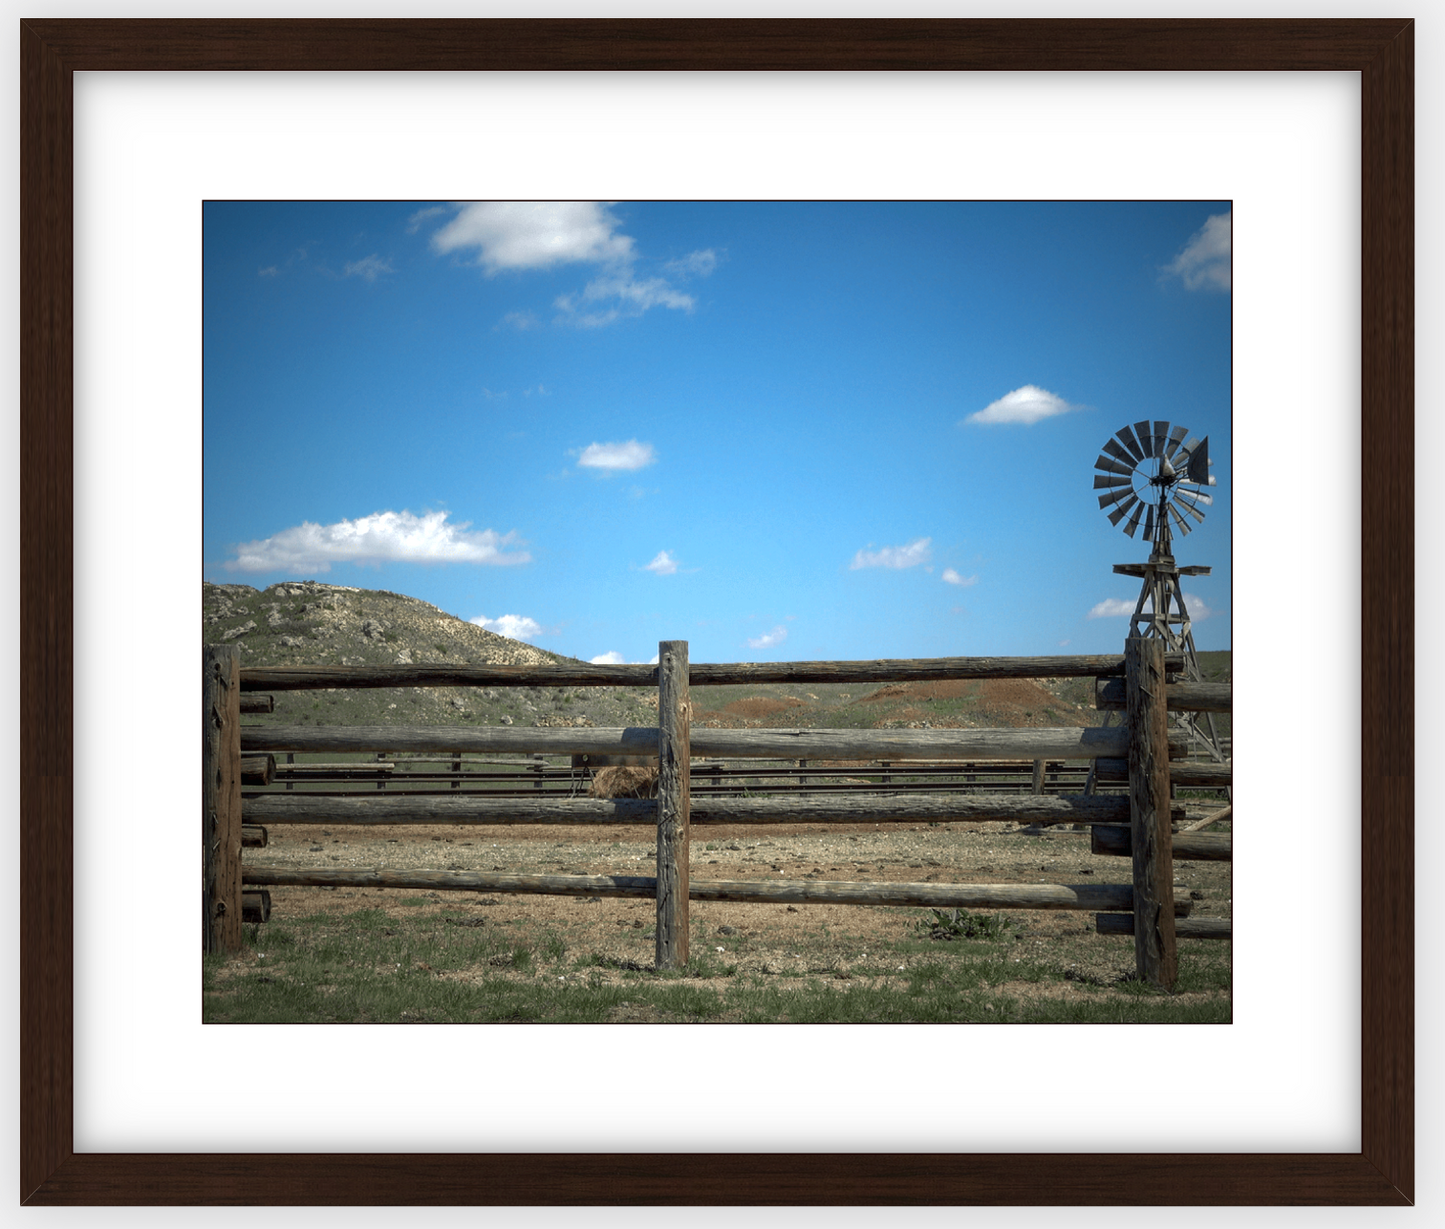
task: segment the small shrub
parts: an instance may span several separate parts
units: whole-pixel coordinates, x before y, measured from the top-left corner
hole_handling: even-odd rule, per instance
[[[1001,913],[991,915],[971,914],[966,910],[958,909],[947,910],[933,909],[930,916],[920,920],[917,924],[917,929],[926,932],[931,939],[949,941],[960,939],[995,941],[1006,937],[1010,930],[1010,921]]]

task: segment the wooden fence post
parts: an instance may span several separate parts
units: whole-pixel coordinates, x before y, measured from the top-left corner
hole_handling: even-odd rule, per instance
[[[658,818],[656,852],[656,929],[655,966],[658,970],[679,968],[688,962],[689,945],[690,704],[688,642],[672,641],[659,644],[659,753]]]
[[[206,646],[203,651],[203,796],[202,819],[203,859],[203,953],[237,952],[242,946],[241,831],[241,785],[239,651],[233,646]]]
[[[1164,644],[1157,638],[1131,637],[1126,641],[1125,660],[1128,761],[1133,869],[1134,926],[1137,972],[1141,981],[1171,991],[1178,977],[1173,902],[1172,848]]]

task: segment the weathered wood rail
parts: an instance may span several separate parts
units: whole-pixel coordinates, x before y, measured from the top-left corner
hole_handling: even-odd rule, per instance
[[[206,950],[235,950],[241,917],[258,920],[270,911],[266,887],[288,885],[349,886],[577,895],[646,896],[657,901],[656,964],[661,970],[686,964],[689,900],[916,905],[950,908],[1093,910],[1101,933],[1134,933],[1139,975],[1154,984],[1172,988],[1176,974],[1175,937],[1220,929],[1182,926],[1191,902],[1173,886],[1171,825],[1185,814],[1170,798],[1171,760],[1184,756],[1188,744],[1166,726],[1169,707],[1228,704],[1228,695],[1200,693],[1173,679],[1183,659],[1166,657],[1158,640],[1130,640],[1123,655],[718,665],[690,664],[686,641],[662,642],[657,666],[462,667],[438,666],[240,668],[234,647],[207,648],[203,887]],[[998,885],[689,880],[689,830],[695,824],[892,824],[944,821],[1089,825],[1097,852],[1132,858],[1131,884]],[[863,683],[950,679],[1079,677],[1093,675],[1110,703],[1121,688],[1127,717],[1120,727],[1000,730],[692,730],[689,687],[756,682]],[[241,867],[240,848],[264,845],[268,824],[638,824],[657,830],[655,876],[518,875],[478,872]],[[659,725],[619,729],[553,728],[241,726],[239,711],[271,711],[262,692],[350,687],[655,685],[659,696]],[[275,778],[275,753],[378,753],[444,753],[460,772],[462,754],[655,756],[660,766],[657,799],[532,798],[374,792],[367,796],[239,791]],[[757,760],[1034,763],[1034,792],[1024,794],[804,795],[749,798],[692,795],[693,757]],[[1045,763],[1092,760],[1105,777],[1128,783],[1129,796],[1045,794],[1038,787]],[[1227,766],[1179,766],[1174,783],[1227,784]],[[1208,834],[1181,835],[1180,858],[1229,856]],[[1128,927],[1105,919],[1123,913]]]

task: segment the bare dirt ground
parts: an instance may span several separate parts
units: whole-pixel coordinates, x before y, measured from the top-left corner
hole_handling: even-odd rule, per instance
[[[691,879],[794,879],[941,883],[1127,883],[1130,877],[1129,859],[1091,855],[1087,831],[1022,828],[1005,824],[868,825],[816,827],[695,825],[691,831]],[[271,829],[269,847],[244,851],[247,865],[500,871],[509,873],[653,875],[656,869],[650,828],[581,826],[397,827],[291,827]],[[592,952],[623,967],[652,967],[654,903],[643,899],[562,897],[387,889],[272,887],[272,919],[380,908],[398,916],[448,912],[469,915],[466,924],[522,927],[563,934],[570,952]],[[694,901],[690,904],[694,955],[707,936],[747,937],[746,951],[729,950],[728,960],[740,970],[794,978],[826,971],[846,978],[851,964],[876,966],[880,942],[919,937],[918,922],[930,914],[925,909],[821,904],[796,905]],[[1130,975],[1134,965],[1132,938],[1095,935],[1093,913],[1069,911],[1016,911],[1010,914],[1033,958],[1059,953],[1062,981],[1030,985],[1029,994],[1088,996]],[[1176,883],[1195,893],[1194,917],[1231,917],[1231,871],[1228,863],[1176,862]]]

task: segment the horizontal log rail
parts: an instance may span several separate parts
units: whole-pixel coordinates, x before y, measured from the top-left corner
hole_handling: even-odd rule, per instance
[[[1232,708],[1232,684],[1195,681],[1182,681],[1167,684],[1165,690],[1166,709],[1172,711],[1230,712]],[[1125,684],[1123,679],[1099,678],[1096,683],[1095,707],[1101,711],[1122,711],[1125,707]]]
[[[1120,758],[1127,749],[1127,731],[1122,727],[915,730],[713,729],[698,727],[691,730],[691,750],[696,756],[731,759],[926,760],[1051,760]],[[639,755],[655,754],[660,732],[655,727],[601,728],[558,728],[371,726],[367,727],[241,726],[241,751],[341,752],[439,752]],[[1181,757],[1187,752],[1187,736],[1170,734],[1169,753]]]
[[[1232,783],[1232,762],[1217,764],[1197,761],[1171,760],[1170,769],[1171,783],[1177,787],[1221,789],[1229,787]],[[1127,760],[1100,758],[1097,762],[1097,781],[1108,784],[1127,784],[1128,777]]]
[[[898,797],[841,796],[777,798],[703,797],[692,803],[691,821],[700,824],[916,823],[921,822],[1009,822],[1040,825],[1128,823],[1129,806],[1127,797],[1100,795],[921,795]],[[489,799],[475,795],[370,795],[365,797],[276,793],[242,798],[242,817],[246,824],[427,825],[488,825],[511,824],[564,825],[656,825],[656,799],[526,798]],[[1181,821],[1185,815],[1183,805],[1175,808]]]
[[[822,662],[690,664],[687,675],[691,686],[779,683],[855,683],[1123,675],[1123,655],[1074,655],[1037,657],[969,657]],[[577,687],[590,686],[658,686],[657,665],[595,665],[579,663],[565,666],[447,665],[243,667],[239,673],[242,692],[364,688],[486,686]],[[1184,668],[1183,654],[1166,656],[1166,669],[1177,671]]]
[[[691,900],[755,903],[859,904],[947,908],[1106,911],[1126,911],[1133,908],[1133,887],[1129,884],[987,884],[977,885],[798,880],[692,880],[688,886]],[[255,887],[300,886],[483,892],[487,893],[614,897],[655,897],[655,877],[539,875],[465,871],[300,869],[246,866],[243,870],[243,884]],[[1174,915],[1187,917],[1193,905],[1186,891],[1174,895]]]
[[[1181,832],[1174,835],[1172,841],[1173,859],[1180,860],[1232,861],[1232,835],[1221,833]],[[1126,826],[1097,825],[1091,828],[1091,854],[1111,856],[1132,856],[1131,830]]]
[[[1232,940],[1232,923],[1230,919],[1179,917],[1177,913],[1174,928],[1175,937],[1214,940]],[[1110,913],[1099,913],[1096,917],[1096,933],[1103,935],[1131,936],[1135,933],[1133,913]]]

